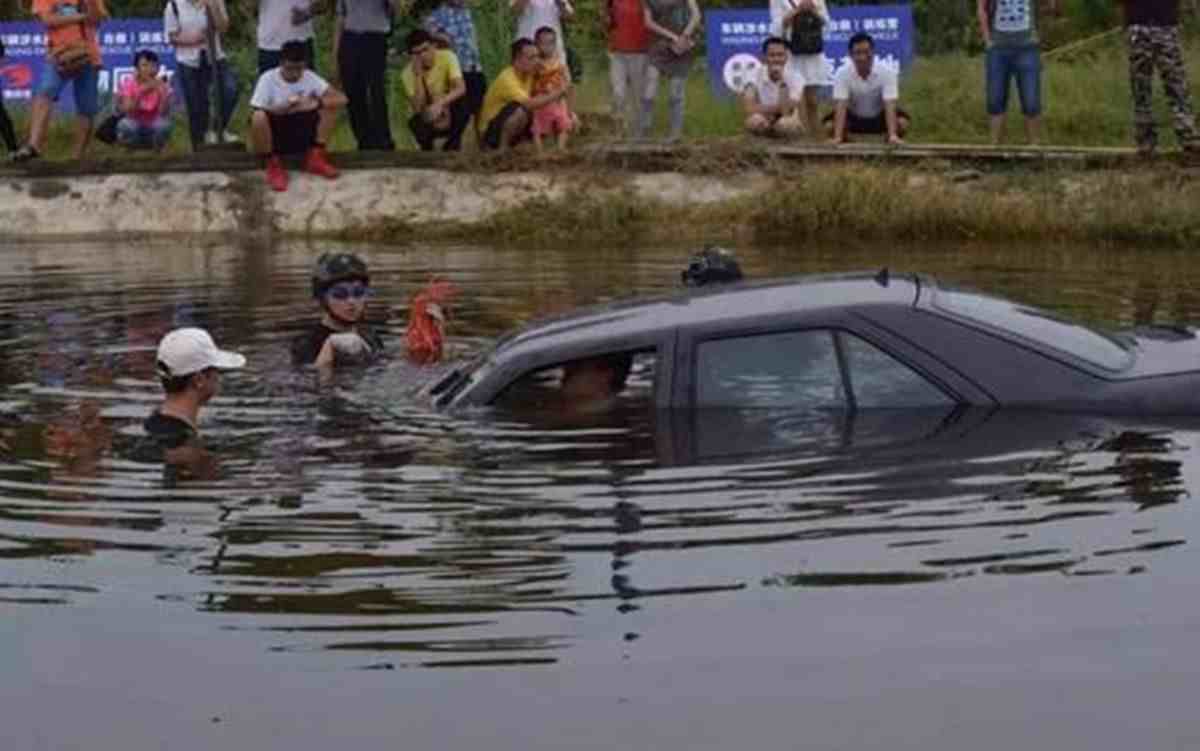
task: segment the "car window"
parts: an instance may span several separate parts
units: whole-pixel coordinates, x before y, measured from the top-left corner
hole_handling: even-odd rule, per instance
[[[855,405],[859,409],[884,408],[916,408],[950,406],[955,402],[942,391],[910,368],[868,342],[854,335],[840,333]]]
[[[619,401],[623,406],[644,402],[648,406],[653,404],[657,359],[656,352],[619,352],[578,359],[531,371],[518,378],[493,401],[493,405],[509,411],[601,411]]]
[[[814,409],[842,409],[847,405],[831,332],[824,330],[809,330],[726,338],[703,341],[697,346],[696,365],[696,407],[739,407],[768,408],[801,406]]]
[[[1047,311],[956,287],[939,287],[933,301],[935,307],[945,312],[997,329],[1007,331],[1032,341],[1063,352],[1108,370],[1117,371],[1125,369],[1132,362],[1132,352],[1126,344],[1115,337],[1060,317]]]

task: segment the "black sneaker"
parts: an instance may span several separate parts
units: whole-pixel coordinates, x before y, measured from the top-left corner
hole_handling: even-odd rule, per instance
[[[40,153],[32,145],[26,144],[21,147],[10,155],[9,160],[14,163],[23,163],[35,159],[40,158]]]

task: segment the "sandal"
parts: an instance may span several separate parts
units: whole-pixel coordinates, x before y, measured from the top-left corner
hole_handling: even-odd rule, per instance
[[[32,145],[26,144],[11,154],[9,158],[12,163],[22,163],[41,157],[40,153]]]

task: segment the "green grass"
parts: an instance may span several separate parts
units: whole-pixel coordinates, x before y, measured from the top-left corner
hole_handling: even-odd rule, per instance
[[[1132,144],[1132,120],[1124,42],[1119,34],[1096,42],[1070,60],[1051,57],[1046,61],[1043,82],[1044,119],[1043,143],[1070,146],[1128,146]],[[919,58],[901,81],[901,104],[913,117],[914,126],[908,140],[914,143],[985,143],[988,137],[983,92],[983,57],[959,53]],[[735,101],[713,96],[703,66],[697,64],[688,82],[685,137],[691,139],[724,138],[741,134],[742,115]],[[585,75],[577,90],[577,106],[583,114],[602,113],[607,120],[609,92],[605,57],[595,53],[585,56]],[[400,148],[415,148],[407,129],[408,110],[397,72],[402,61],[395,59],[389,79],[393,135]],[[253,75],[253,50],[238,50],[234,57],[244,84],[240,106],[232,128],[244,133]],[[52,159],[64,159],[70,152],[72,122],[59,116],[52,125],[47,153]],[[347,119],[343,116],[330,143],[333,150],[351,150],[356,147]],[[1193,91],[1200,80],[1200,40],[1191,38],[1186,51]],[[1173,142],[1165,100],[1156,83],[1156,103],[1164,147]],[[181,112],[168,152],[181,154],[188,151],[187,126]],[[1022,143],[1021,120],[1014,91],[1010,103],[1009,142]],[[660,90],[654,134],[663,134],[666,120],[664,86]],[[327,74],[331,66],[330,53],[325,48],[319,55],[319,71]],[[119,150],[96,143],[96,156],[114,155]],[[27,127],[22,111],[12,112],[22,135]],[[601,137],[616,135],[614,128],[600,129]],[[485,33],[496,35],[501,31],[488,28]],[[473,148],[473,139],[468,135],[467,148]],[[148,153],[130,156],[153,158]]]

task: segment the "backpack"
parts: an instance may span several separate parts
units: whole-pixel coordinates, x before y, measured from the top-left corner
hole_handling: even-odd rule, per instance
[[[794,55],[809,55],[823,52],[823,30],[824,22],[815,12],[802,12],[795,16],[792,21],[788,46]]]

